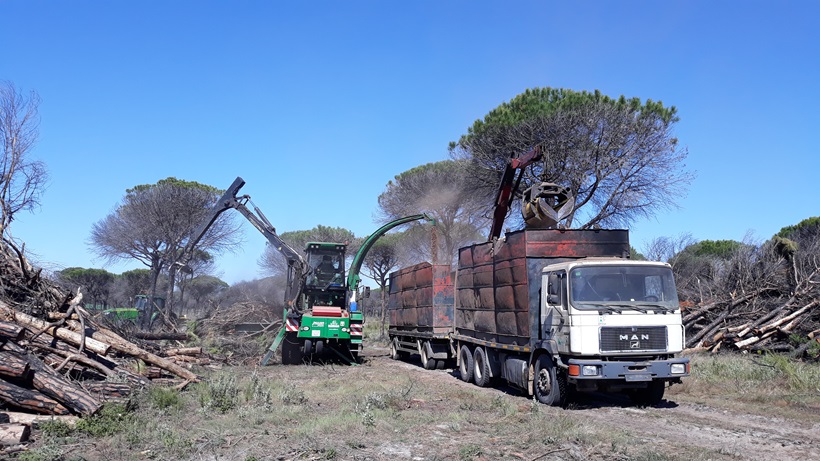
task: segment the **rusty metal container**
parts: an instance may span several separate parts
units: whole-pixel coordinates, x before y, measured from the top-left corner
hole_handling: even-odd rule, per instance
[[[456,333],[498,343],[525,346],[539,338],[541,271],[547,265],[573,259],[592,256],[605,257],[625,257],[629,252],[628,230],[568,230],[536,229],[507,233],[505,239],[461,248],[459,254],[456,289],[455,328]]]
[[[390,274],[390,287],[388,303],[390,328],[402,331],[438,335],[445,335],[452,332],[453,324],[454,300],[453,273],[449,265],[434,265],[425,262],[394,272]]]

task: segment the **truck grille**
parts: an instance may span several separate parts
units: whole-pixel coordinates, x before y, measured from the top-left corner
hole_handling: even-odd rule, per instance
[[[603,352],[623,352],[646,351],[665,351],[667,348],[667,330],[666,326],[653,326],[649,327],[600,327],[600,350]]]

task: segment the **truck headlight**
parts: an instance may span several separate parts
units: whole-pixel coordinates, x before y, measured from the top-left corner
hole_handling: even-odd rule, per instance
[[[596,376],[599,374],[599,370],[598,366],[592,365],[584,365],[582,368],[582,375],[585,376]]]
[[[682,363],[674,363],[676,364],[671,364],[671,374],[684,374],[686,371],[686,365]]]

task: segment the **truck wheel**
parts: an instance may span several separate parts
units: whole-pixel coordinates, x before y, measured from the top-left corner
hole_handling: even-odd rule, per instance
[[[636,404],[646,406],[656,406],[662,401],[665,390],[665,382],[663,381],[656,380],[649,383],[646,389],[641,389],[633,390],[629,395],[630,397]]]
[[[459,371],[461,379],[465,382],[471,382],[473,379],[473,374],[474,366],[473,355],[470,351],[467,345],[462,345],[459,352]]]
[[[474,362],[474,379],[477,386],[484,387],[489,386],[491,379],[489,362],[486,353],[482,347],[475,348],[473,360]]]
[[[429,370],[435,369],[436,365],[436,360],[432,358],[432,349],[428,341],[419,341],[419,352],[421,359],[422,366],[426,369]]]
[[[568,392],[566,378],[563,374],[558,372],[551,357],[545,354],[539,357],[536,363],[536,373],[534,387],[536,398],[543,404],[554,406],[561,406],[565,405]]]
[[[400,360],[401,358],[401,354],[398,348],[398,338],[394,337],[391,343],[390,351],[390,355],[391,359],[396,360]]]
[[[282,351],[282,365],[294,365],[302,363],[302,348],[296,333],[287,333],[284,338],[281,345]]]

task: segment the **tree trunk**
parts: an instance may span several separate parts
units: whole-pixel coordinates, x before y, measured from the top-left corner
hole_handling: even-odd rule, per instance
[[[24,379],[28,377],[30,373],[30,368],[29,363],[15,354],[7,351],[0,351],[0,376],[12,378],[22,378]]]
[[[34,390],[26,389],[2,380],[0,380],[0,400],[7,402],[11,406],[44,414],[66,415],[70,413],[68,409],[56,401]]]

